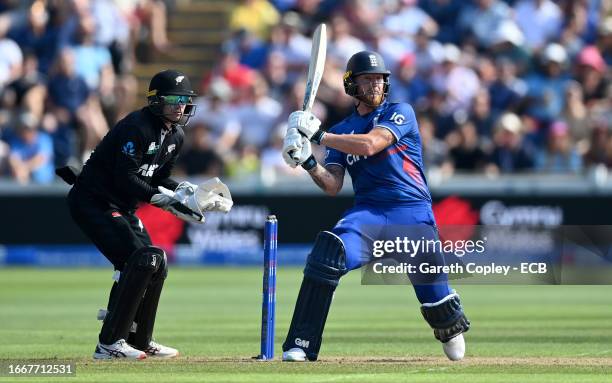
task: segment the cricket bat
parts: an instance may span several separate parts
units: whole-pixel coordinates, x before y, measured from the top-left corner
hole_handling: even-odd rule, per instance
[[[326,54],[327,43],[326,30],[326,26],[323,22],[316,29],[313,35],[312,41],[311,54],[308,70],[305,92],[302,109],[304,111],[311,111],[322,77],[324,69]],[[292,157],[296,154],[295,150],[289,153]]]

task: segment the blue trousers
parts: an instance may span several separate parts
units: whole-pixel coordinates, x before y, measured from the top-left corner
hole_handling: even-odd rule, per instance
[[[398,237],[411,237],[410,239],[438,240],[437,228],[430,204],[425,203],[412,206],[386,207],[377,207],[369,205],[358,205],[347,211],[331,231],[343,240],[346,253],[347,270],[354,270],[371,261],[373,257],[372,248],[373,242],[377,240],[393,240]],[[422,304],[438,302],[451,293],[447,274],[441,274],[427,275],[427,283],[422,283],[424,276],[410,276],[418,299]],[[441,254],[427,254],[418,255],[414,258],[415,262],[427,262],[431,265],[444,265],[444,260]]]

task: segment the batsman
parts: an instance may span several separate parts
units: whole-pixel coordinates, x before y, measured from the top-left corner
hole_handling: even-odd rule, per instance
[[[353,55],[348,61],[343,80],[345,93],[354,99],[354,112],[326,132],[320,129],[320,121],[309,110],[293,112],[289,117],[283,152],[284,161],[291,167],[303,166],[317,186],[333,197],[342,189],[345,171],[350,174],[355,196],[355,206],[347,211],[332,230],[320,232],[307,259],[302,282],[287,337],[283,345],[283,361],[317,360],[322,341],[322,335],[334,292],[344,274],[365,264],[372,255],[363,252],[372,239],[369,232],[364,232],[364,227],[376,227],[383,231],[391,227],[420,227],[419,238],[438,240],[438,235],[431,205],[432,201],[424,173],[421,142],[415,113],[410,105],[405,103],[392,103],[387,100],[390,72],[386,68],[381,56],[377,52],[363,51]],[[458,294],[450,288],[447,274],[436,274],[425,278],[411,279],[417,297],[421,304],[421,311],[448,358],[452,360],[462,360],[465,352],[464,332],[468,331],[470,324],[464,313]],[[326,146],[325,164],[318,164],[311,152],[311,142]],[[422,259],[432,264],[444,264],[440,254],[427,254]]]
[[[103,322],[93,359],[144,359],[148,357],[172,358],[180,354],[176,349],[156,343],[152,337],[159,300],[168,272],[168,262],[164,250],[153,245],[145,227],[135,213],[138,203],[147,202],[172,213],[186,221],[203,223],[205,211],[229,211],[232,205],[230,192],[217,178],[198,186],[185,181],[178,183],[169,176],[183,144],[183,128],[194,113],[192,99],[195,95],[189,80],[183,73],[167,69],[157,74],[151,79],[148,94],[148,106],[133,112],[117,123],[99,143],[79,174],[67,168],[58,169],[57,173],[68,183],[74,184],[68,195],[68,204],[72,218],[114,267],[115,271],[107,308],[102,315]]]

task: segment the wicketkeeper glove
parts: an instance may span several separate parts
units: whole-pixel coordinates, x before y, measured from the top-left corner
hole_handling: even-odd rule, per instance
[[[205,219],[204,215],[197,205],[189,204],[192,206],[186,204],[192,200],[191,196],[194,196],[195,192],[194,188],[185,185],[180,189],[180,183],[175,192],[161,186],[157,187],[160,193],[153,195],[150,202],[151,204],[164,210],[168,211],[183,220],[199,223],[204,223]]]

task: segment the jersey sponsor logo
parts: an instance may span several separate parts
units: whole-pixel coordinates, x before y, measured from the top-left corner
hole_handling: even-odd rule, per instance
[[[300,347],[307,348],[309,347],[309,341],[300,339],[301,338],[296,338],[295,340],[295,344]]]
[[[135,147],[133,142],[132,141],[128,141],[123,145],[121,149],[122,153],[123,153],[129,156],[133,156],[135,152]]]
[[[394,112],[390,119],[392,121],[397,125],[399,125],[403,124],[405,120],[405,116],[399,113],[395,112]]]
[[[176,145],[174,144],[172,144],[167,147],[167,152],[170,153],[175,150]]]
[[[154,172],[159,166],[160,165],[154,164],[142,164],[138,170],[138,173],[145,177],[152,177]]]
[[[368,157],[366,156],[349,154],[346,157],[346,161],[348,164],[349,165],[353,165],[359,161],[363,159],[367,159]]]
[[[149,146],[147,151],[146,154],[154,154],[159,149],[159,145],[156,145],[156,142],[151,142]]]

